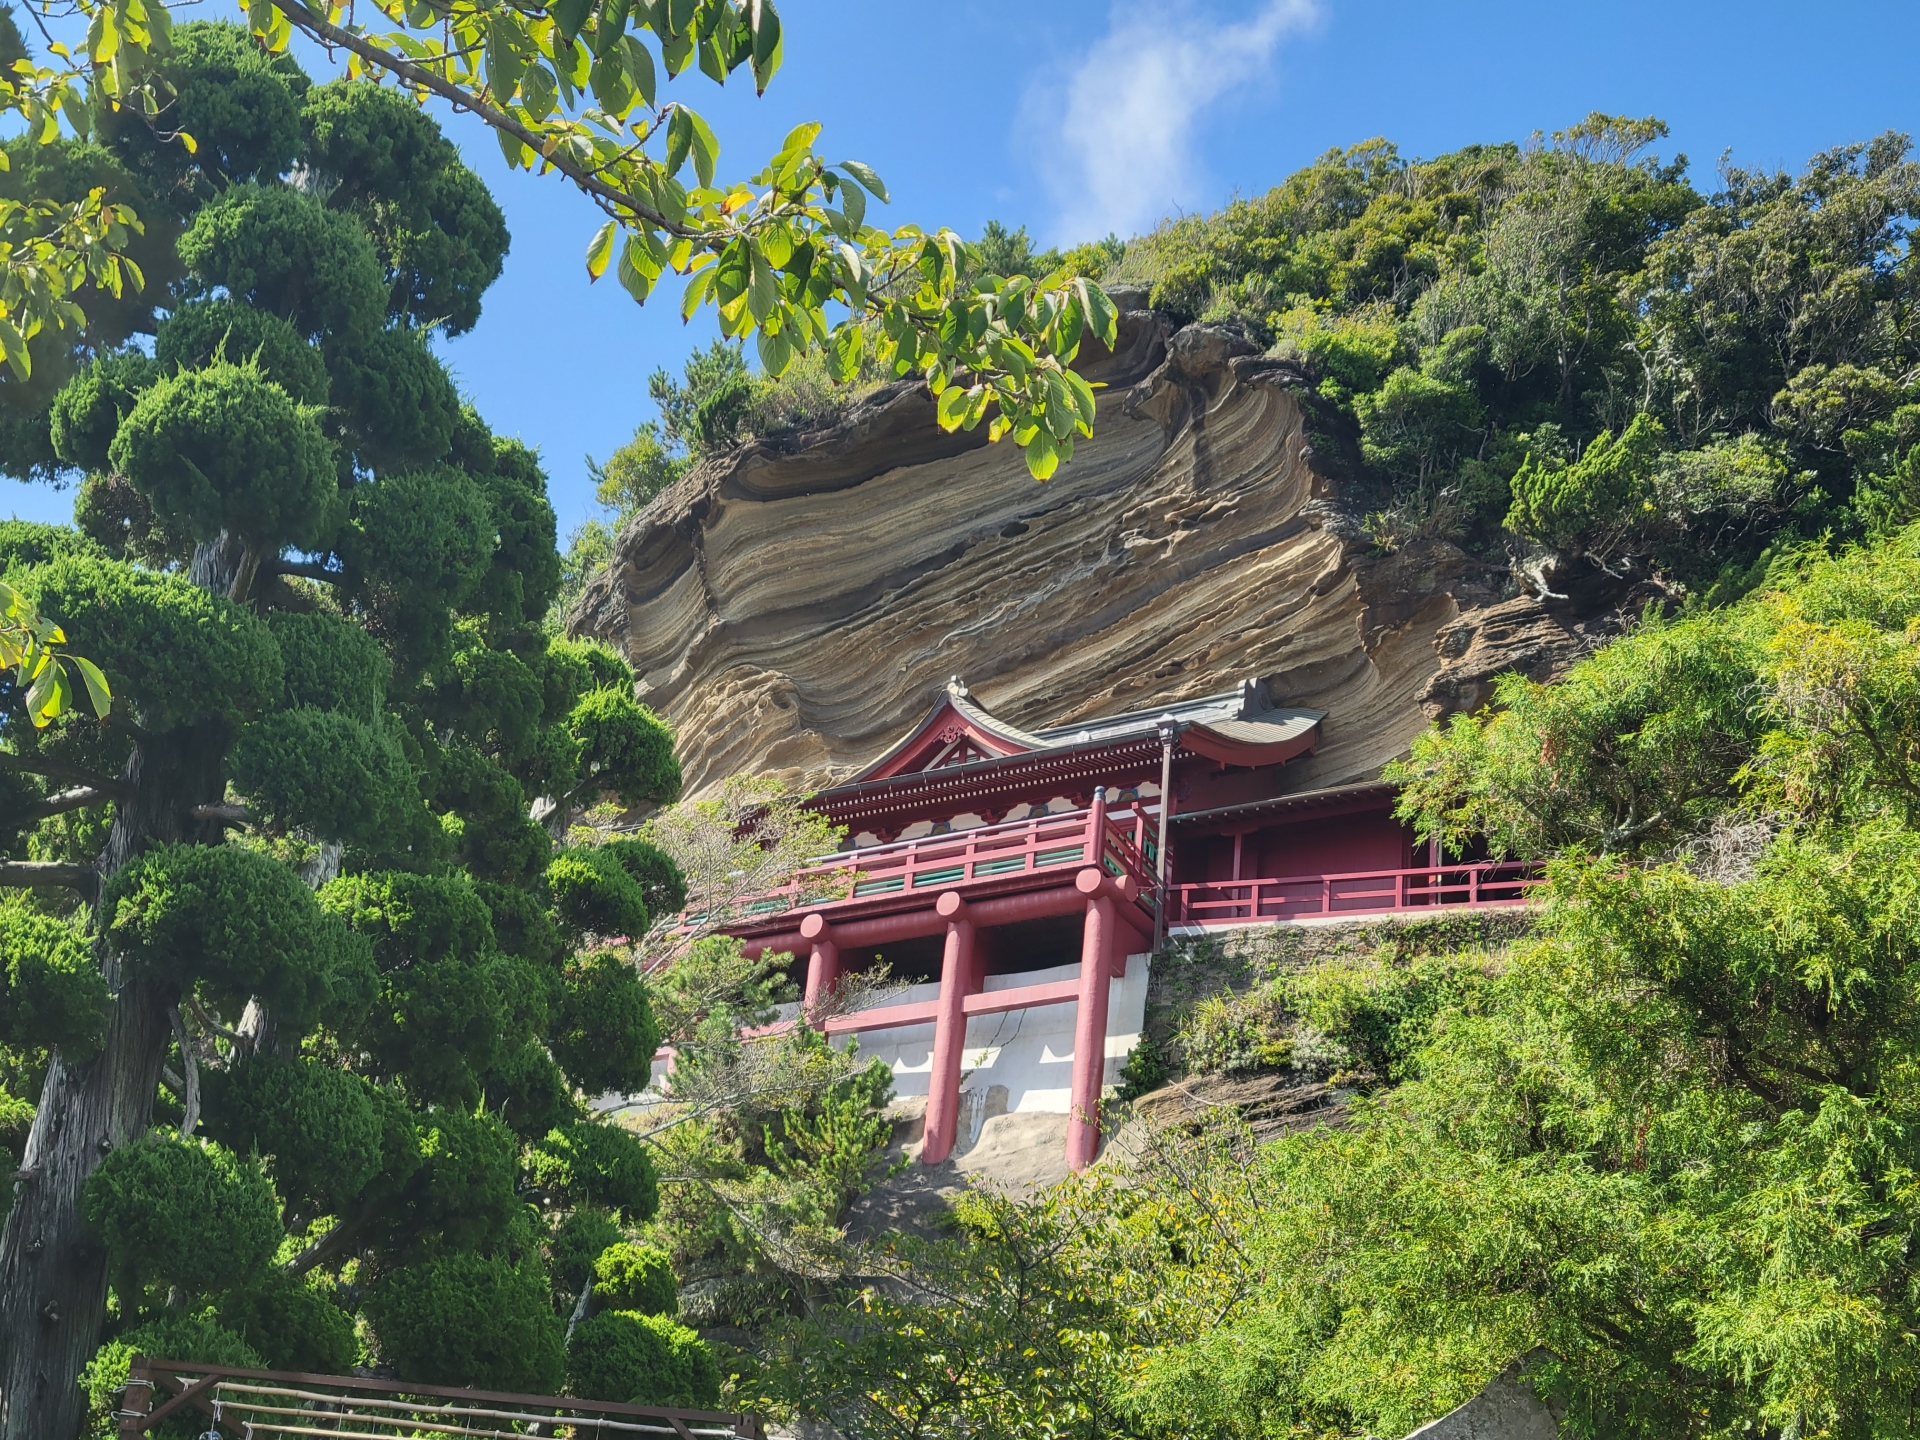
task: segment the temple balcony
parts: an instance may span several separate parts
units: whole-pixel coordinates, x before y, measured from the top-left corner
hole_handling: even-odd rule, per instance
[[[1524,905],[1544,879],[1538,864],[1509,861],[1442,865],[1335,874],[1253,878],[1169,885],[1167,923],[1173,934],[1258,924],[1356,919],[1400,913],[1416,914],[1437,908],[1474,909]]]
[[[729,929],[741,938],[757,942],[792,927],[794,913],[818,914],[835,925],[931,908],[940,894],[954,891],[970,902],[1071,887],[1078,872],[1091,867],[1105,872],[1135,905],[1151,910],[1153,888],[1151,818],[1138,809],[1111,814],[1098,806],[842,852],[797,871],[787,884],[746,903],[743,918]]]

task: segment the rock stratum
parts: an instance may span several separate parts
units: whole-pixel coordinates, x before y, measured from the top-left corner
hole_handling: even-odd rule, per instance
[[[925,389],[906,382],[876,392],[831,430],[750,443],[696,469],[622,530],[611,565],[586,590],[570,628],[613,642],[636,668],[641,698],[676,725],[689,796],[707,793],[733,772],[771,773],[808,790],[843,779],[918,721],[950,675],[964,678],[978,702],[1014,724],[1064,723],[1222,691],[1253,675],[1267,679],[1277,702],[1327,710],[1320,751],[1288,772],[1299,790],[1370,777],[1435,717],[1485,702],[1496,674],[1513,668],[1544,679],[1618,627],[1630,597],[1616,584],[1542,585],[1565,595],[1517,593],[1512,573],[1437,539],[1379,555],[1358,522],[1367,497],[1336,421],[1326,421],[1304,375],[1222,328],[1174,326],[1124,293],[1117,349],[1083,360],[1083,374],[1101,384],[1096,432],[1046,484],[1033,482],[1013,445],[938,430]]]

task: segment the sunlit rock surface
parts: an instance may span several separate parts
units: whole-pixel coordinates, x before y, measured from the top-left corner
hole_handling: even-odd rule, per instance
[[[1315,432],[1327,420],[1300,373],[1225,330],[1196,326],[1175,332],[1161,315],[1128,309],[1116,353],[1086,363],[1087,378],[1101,383],[1097,432],[1048,483],[1034,483],[1012,443],[938,431],[926,392],[907,382],[878,393],[832,430],[745,446],[693,472],[621,533],[612,566],[582,597],[572,628],[613,641],[636,667],[643,699],[675,723],[690,796],[739,771],[771,772],[807,789],[841,780],[916,723],[950,675],[964,678],[977,701],[1014,724],[1059,723],[1222,691],[1253,675],[1267,678],[1278,703],[1328,710],[1321,752],[1288,772],[1295,789],[1370,777],[1440,713],[1485,702],[1493,674],[1516,667],[1543,679],[1618,625],[1617,594],[1543,601],[1518,593],[1507,571],[1435,539],[1379,555],[1360,523],[1369,499],[1350,482],[1352,437]]]

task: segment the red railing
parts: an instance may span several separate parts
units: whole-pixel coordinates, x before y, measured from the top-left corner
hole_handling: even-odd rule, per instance
[[[1054,870],[1071,870],[1098,863],[1116,877],[1132,876],[1144,895],[1153,891],[1153,876],[1142,843],[1147,829],[1144,815],[1131,811],[1103,817],[1098,844],[1092,832],[1095,812],[1090,809],[1047,815],[872,847],[828,857],[796,872],[788,883],[746,905],[747,919],[789,910],[803,904],[809,908],[945,888]]]
[[[1437,907],[1489,907],[1523,903],[1543,878],[1537,865],[1527,862],[1494,862],[1317,876],[1250,879],[1169,886],[1169,923],[1176,925],[1208,925],[1341,914],[1374,914]]]

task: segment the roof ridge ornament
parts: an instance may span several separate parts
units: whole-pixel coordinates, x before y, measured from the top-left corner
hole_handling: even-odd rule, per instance
[[[1250,677],[1242,680],[1239,687],[1239,719],[1246,719],[1259,712],[1275,708],[1269,687],[1265,681],[1257,677]]]
[[[948,695],[962,699],[969,698],[970,693],[968,687],[958,674],[950,677],[946,687]]]

